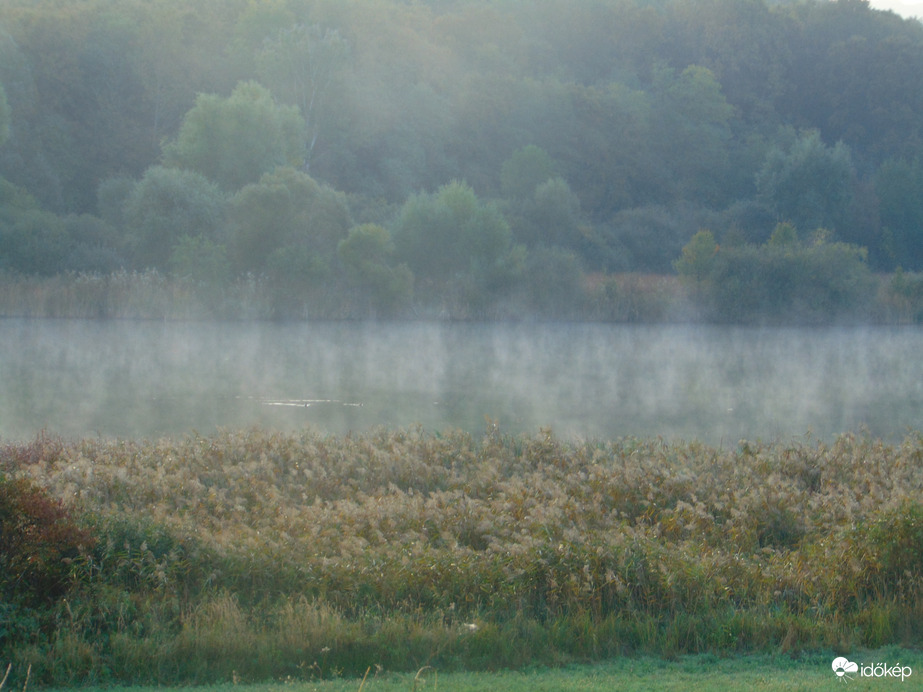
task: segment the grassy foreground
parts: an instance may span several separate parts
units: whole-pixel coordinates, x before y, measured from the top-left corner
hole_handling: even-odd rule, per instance
[[[820,689],[838,689],[838,679],[830,666],[831,656],[818,654],[797,657],[757,655],[721,658],[706,654],[683,657],[675,662],[647,657],[623,658],[592,665],[572,665],[551,669],[529,669],[518,671],[441,673],[431,668],[403,674],[369,671],[368,675],[360,679],[256,684],[226,684],[201,686],[197,692],[432,692],[439,690],[456,692],[560,692],[564,690],[578,692],[647,692],[654,690],[665,692],[726,692],[730,690],[764,690],[776,692],[813,692]],[[923,670],[923,652],[887,648],[882,650],[857,652],[856,660],[885,661],[909,667],[920,675]],[[901,689],[917,689],[921,683],[912,674],[902,682],[855,675],[848,680],[850,690],[875,690],[891,684],[901,684]],[[108,692],[151,692],[160,688],[139,686],[127,688],[96,688]],[[85,688],[83,692],[96,692],[95,688]]]
[[[433,668],[424,668],[414,673],[385,673],[371,669],[360,679],[253,684],[233,683],[200,686],[199,692],[422,692],[441,690],[460,692],[557,692],[568,689],[577,692],[648,692],[655,689],[664,692],[725,692],[729,690],[771,690],[775,692],[813,692],[820,689],[835,689],[838,679],[830,666],[831,656],[820,654],[796,657],[784,656],[746,656],[723,658],[703,654],[672,661],[647,657],[617,659],[598,664],[495,672],[441,673]],[[875,651],[859,651],[856,660],[880,661],[911,668],[919,676],[923,670],[923,652],[888,648]],[[912,674],[902,682],[853,674],[848,681],[850,690],[881,690],[883,684],[901,684],[901,689],[917,689],[921,683]],[[125,687],[85,688],[83,692],[153,692],[161,687]]]
[[[555,666],[631,656],[608,666],[640,666],[638,656],[785,654],[823,650],[818,662],[792,668],[792,684],[815,668],[832,679],[831,658],[869,647],[920,645],[923,629],[923,494],[923,435],[914,432],[898,445],[850,434],[833,441],[743,442],[730,449],[658,440],[562,441],[549,432],[513,438],[490,428],[481,439],[458,431],[440,435],[412,429],[338,438],[249,430],[157,441],[61,440],[45,435],[28,444],[0,446],[0,513],[3,547],[0,553],[0,660],[14,664],[7,689],[21,687],[31,665],[31,684],[206,684],[279,680],[355,685],[371,665],[379,690],[391,671],[411,673],[399,686],[428,665],[443,680],[450,672]],[[746,660],[705,658],[670,665],[739,665],[733,675],[747,675]]]

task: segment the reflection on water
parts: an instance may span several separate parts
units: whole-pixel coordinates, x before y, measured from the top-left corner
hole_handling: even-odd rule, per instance
[[[325,404],[337,406],[361,406],[361,403],[345,402],[337,400],[325,399],[305,399],[283,400],[266,399],[257,397],[247,397],[263,405],[272,406],[308,407],[314,405],[321,405]]]
[[[0,320],[0,438],[27,439],[43,428],[68,436],[152,437],[257,425],[286,430],[308,428],[331,434],[419,424],[432,431],[456,426],[479,434],[489,419],[508,432],[534,432],[547,425],[560,435],[600,437],[651,435],[717,442],[799,436],[809,431],[822,438],[865,426],[873,434],[897,440],[910,428],[923,427],[923,330],[908,328],[769,329],[669,326],[316,323],[312,324],[198,324],[29,320]]]

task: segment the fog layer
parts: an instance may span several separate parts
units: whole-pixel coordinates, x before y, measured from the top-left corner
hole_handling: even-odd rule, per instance
[[[716,444],[747,438],[786,438],[812,432],[821,438],[865,427],[874,435],[896,439],[923,420],[923,333],[918,329],[772,329],[678,326],[411,324],[332,323],[318,324],[206,324],[9,320],[0,322],[0,437],[7,440],[29,439],[43,429],[67,436],[148,437],[212,432],[217,428],[259,425],[282,430],[310,429],[329,434],[419,424],[431,431],[458,427],[478,434],[495,421],[505,433],[530,432],[549,425],[558,435],[607,438],[631,435],[704,440]]]

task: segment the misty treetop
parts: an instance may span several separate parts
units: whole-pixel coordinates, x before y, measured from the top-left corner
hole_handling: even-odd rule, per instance
[[[186,114],[175,141],[164,146],[164,161],[169,166],[199,172],[220,185],[223,189],[233,191],[258,180],[261,175],[282,166],[302,166],[305,160],[304,139],[304,122],[297,107],[278,105],[269,91],[254,81],[239,83],[227,99],[213,94],[199,94],[194,107]]]
[[[703,228],[713,234],[725,271],[712,270],[709,281],[730,281],[745,256],[767,259],[765,247],[778,224],[790,224],[799,238],[825,237],[824,246],[803,244],[798,291],[836,291],[822,279],[852,256],[868,273],[907,270],[906,283],[923,268],[923,24],[871,9],[864,0],[703,0],[601,0],[592,3],[459,0],[208,0],[191,5],[173,0],[8,0],[0,8],[0,268],[7,276],[154,270],[209,287],[216,297],[233,281],[262,281],[277,316],[337,314],[337,305],[381,315],[419,309],[473,316],[526,310],[558,314],[588,310],[590,277],[618,274],[672,274],[688,258],[682,251]],[[779,283],[793,268],[770,262],[766,281]],[[780,313],[830,302],[820,298],[779,306]],[[535,271],[555,273],[554,281],[537,281]],[[863,278],[856,289],[876,293]]]

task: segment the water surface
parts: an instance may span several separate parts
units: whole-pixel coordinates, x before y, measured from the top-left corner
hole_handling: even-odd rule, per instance
[[[637,435],[731,443],[743,438],[779,439],[812,433],[823,438],[859,428],[893,440],[923,425],[923,330],[912,328],[771,329],[704,326],[651,326],[542,324],[348,323],[185,323],[10,319],[0,321],[0,438],[26,440],[43,429],[66,436],[153,437],[255,425],[290,431],[305,428],[332,434],[418,424],[431,431],[457,427],[479,434],[491,420],[508,432],[533,432],[546,425],[562,436],[615,437]]]

